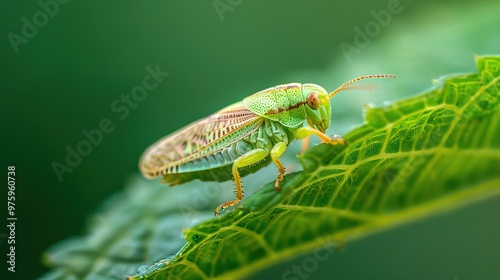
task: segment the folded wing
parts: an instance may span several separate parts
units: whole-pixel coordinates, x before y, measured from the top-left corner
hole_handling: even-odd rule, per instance
[[[257,115],[247,109],[239,102],[196,122],[193,123],[159,140],[147,149],[142,156],[139,165],[141,171],[144,176],[150,178],[156,177],[168,173],[176,173],[179,166],[216,152],[238,141],[252,133],[262,125],[264,118]]]

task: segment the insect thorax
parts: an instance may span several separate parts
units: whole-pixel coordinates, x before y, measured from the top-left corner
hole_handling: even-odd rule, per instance
[[[248,97],[243,100],[243,105],[254,113],[273,121],[278,121],[283,125],[287,127],[296,127],[303,123],[306,118],[306,113],[304,108],[305,102],[302,92],[302,85],[299,83],[290,83],[270,88],[254,94]]]
[[[287,146],[294,138],[292,131],[295,130],[284,126],[278,121],[274,121],[269,119],[266,119],[261,127],[244,139],[244,141],[249,142],[254,148],[261,148],[269,152],[275,144],[279,142],[284,142]]]

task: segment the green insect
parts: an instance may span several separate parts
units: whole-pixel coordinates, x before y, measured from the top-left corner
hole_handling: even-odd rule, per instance
[[[329,99],[340,91],[347,89],[349,85],[360,80],[371,78],[395,78],[390,74],[360,76],[345,83],[330,93],[320,86],[313,84],[290,83],[266,89],[252,95],[205,118],[195,122],[161,139],[148,148],[141,157],[139,165],[142,174],[148,178],[163,176],[163,182],[168,183],[172,186],[196,179],[207,181],[225,181],[234,178],[236,198],[220,205],[215,209],[215,214],[240,202],[244,196],[241,176],[254,172],[272,162],[278,167],[278,176],[275,182],[275,190],[280,190],[279,182],[284,178],[285,168],[279,159],[293,139],[302,139],[314,134],[325,142],[332,144],[346,144],[343,139],[336,137],[331,138],[324,133],[330,125],[331,110]]]

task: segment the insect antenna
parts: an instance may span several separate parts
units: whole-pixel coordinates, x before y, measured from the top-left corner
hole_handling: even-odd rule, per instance
[[[335,90],[329,94],[328,98],[324,99],[323,103],[327,102],[328,100],[338,93],[344,90],[356,88],[357,87],[350,85],[361,80],[375,78],[396,78],[396,76],[395,75],[387,74],[376,74],[374,75],[368,75],[360,76],[346,82],[340,86]]]
[[[348,90],[375,90],[378,88],[376,84],[356,84],[352,85],[353,84],[346,86],[343,90],[343,91]]]

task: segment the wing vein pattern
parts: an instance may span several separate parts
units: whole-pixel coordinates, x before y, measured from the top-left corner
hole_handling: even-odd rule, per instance
[[[264,118],[257,115],[245,107],[239,102],[223,109],[205,118],[191,124],[186,127],[171,134],[159,140],[149,148],[144,154],[140,162],[140,168],[143,174],[148,177],[154,177],[171,173],[175,173],[192,172],[194,167],[198,170],[205,170],[216,167],[227,165],[236,159],[248,147],[238,147],[238,141],[255,131],[264,123]],[[199,160],[206,158],[203,162]]]

